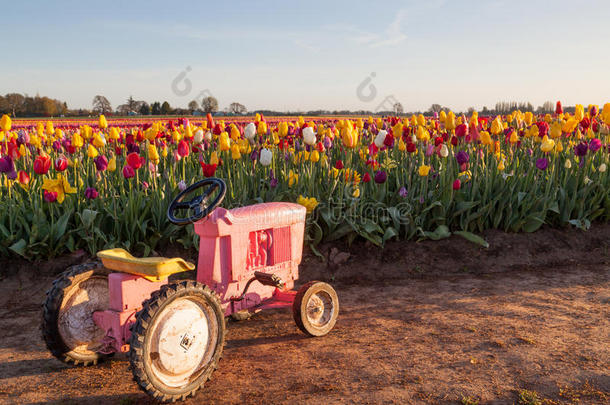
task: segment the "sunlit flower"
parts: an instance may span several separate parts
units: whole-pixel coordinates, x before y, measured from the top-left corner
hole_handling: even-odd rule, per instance
[[[431,166],[425,165],[421,165],[418,170],[418,172],[419,176],[424,177],[428,176],[429,173],[431,169]]]
[[[308,214],[312,212],[318,205],[319,204],[316,198],[314,197],[307,198],[300,195],[297,200],[297,203],[305,207]]]
[[[57,174],[56,179],[44,179],[42,189],[51,193],[55,193],[56,198],[59,203],[63,203],[65,198],[65,194],[70,193],[75,193],[76,189],[70,185],[66,177],[61,174]]]

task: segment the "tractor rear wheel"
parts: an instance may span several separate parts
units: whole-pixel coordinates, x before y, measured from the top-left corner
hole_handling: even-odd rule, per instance
[[[326,283],[318,281],[311,281],[300,288],[295,297],[293,304],[293,315],[295,322],[301,331],[311,336],[323,336],[330,332],[336,323],[339,311],[339,302],[337,294],[333,287]]]
[[[129,358],[135,380],[143,390],[158,400],[165,402],[183,400],[192,395],[210,378],[221,357],[225,339],[225,322],[224,313],[219,299],[214,292],[205,285],[192,281],[182,281],[166,285],[152,295],[150,299],[144,302],[142,310],[137,314],[131,337]]]
[[[103,348],[102,340],[106,333],[93,322],[93,312],[107,310],[109,303],[108,270],[102,267],[101,263],[92,262],[70,267],[55,280],[52,287],[47,291],[46,299],[43,305],[42,322],[41,328],[43,337],[50,352],[57,358],[67,363],[86,366],[97,363],[110,355],[97,352]]]

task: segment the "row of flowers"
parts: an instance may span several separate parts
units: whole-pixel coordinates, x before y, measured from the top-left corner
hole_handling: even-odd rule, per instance
[[[478,232],[493,226],[515,231],[534,230],[545,223],[558,226],[573,225],[585,227],[594,219],[607,220],[610,214],[608,164],[610,148],[610,103],[603,107],[578,105],[574,114],[564,114],[559,102],[555,113],[542,116],[517,111],[504,116],[480,117],[475,113],[468,117],[443,111],[436,116],[331,118],[281,120],[257,115],[249,121],[219,121],[210,116],[198,123],[189,120],[109,121],[103,115],[94,123],[13,120],[4,115],[0,121],[0,172],[2,177],[0,230],[6,235],[2,253],[38,257],[84,247],[90,250],[118,244],[146,251],[176,240],[188,247],[196,242],[191,228],[179,229],[170,226],[164,216],[167,203],[179,191],[200,178],[218,176],[226,180],[229,189],[225,205],[231,207],[265,201],[286,200],[306,205],[309,214],[309,236],[314,245],[323,240],[361,236],[379,245],[394,237],[433,237],[439,227]],[[82,219],[85,211],[96,218],[90,223]],[[381,208],[370,211],[371,204]]]

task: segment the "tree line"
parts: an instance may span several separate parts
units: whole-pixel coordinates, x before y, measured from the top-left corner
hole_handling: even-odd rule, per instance
[[[30,96],[17,93],[8,93],[0,97],[0,114],[9,114],[14,117],[36,117],[91,116],[100,114],[125,116],[136,115],[204,115],[208,113],[219,113],[223,115],[239,115],[260,113],[270,116],[289,116],[300,115],[309,116],[332,115],[407,115],[423,113],[430,114],[451,110],[439,104],[434,104],[426,111],[417,111],[405,112],[401,102],[390,106],[391,110],[383,111],[357,110],[332,110],[290,111],[258,110],[250,111],[242,104],[234,101],[220,111],[218,100],[212,96],[204,97],[200,101],[194,100],[188,103],[187,108],[173,107],[166,101],[155,101],[151,103],[141,100],[137,100],[130,96],[125,103],[118,106],[114,110],[108,99],[102,95],[96,95],[93,99],[91,109],[69,109],[66,102],[44,96]],[[553,113],[555,109],[555,103],[548,101],[535,108],[531,102],[499,101],[492,109],[485,106],[477,112],[484,116],[492,116],[500,114],[506,114],[516,110],[529,111],[539,114]],[[455,113],[464,113],[469,115],[476,110],[473,106],[464,111]],[[574,112],[574,107],[563,107],[565,112]]]

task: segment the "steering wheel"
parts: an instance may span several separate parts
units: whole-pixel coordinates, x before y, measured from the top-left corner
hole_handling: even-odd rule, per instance
[[[178,194],[170,204],[168,208],[167,215],[170,222],[177,225],[186,225],[197,221],[207,216],[216,208],[220,205],[224,198],[226,193],[226,185],[224,181],[218,178],[208,178],[193,184]],[[187,195],[192,193],[200,188],[204,188],[203,192],[189,201],[183,201]],[[194,211],[192,215],[185,217],[176,217],[175,212],[182,210]],[[219,190],[217,195],[210,203],[208,200],[212,193],[218,189]]]

